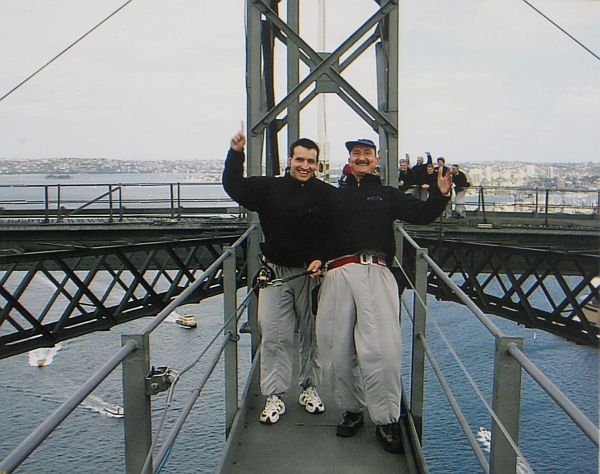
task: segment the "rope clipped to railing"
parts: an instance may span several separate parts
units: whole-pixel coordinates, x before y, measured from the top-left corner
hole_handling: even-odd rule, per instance
[[[182,375],[183,375],[199,363],[222,333],[231,321],[236,318],[236,328],[243,311],[247,308],[250,298],[259,287],[257,283],[253,285],[242,301],[235,310],[226,320],[206,346],[196,358],[189,364],[179,371],[171,370],[175,376],[168,391],[165,403],[165,408],[146,458],[141,474],[145,473],[152,459],[152,453],[156,446],[159,435],[165,422],[167,413],[171,406],[176,386]],[[227,342],[232,339],[232,334],[228,331],[224,336],[220,349],[216,353],[213,362],[210,367],[209,373],[202,377],[202,386],[197,386],[192,392],[198,392],[198,397],[204,384],[212,372]],[[164,465],[165,465],[175,441],[175,437],[168,448],[155,473],[159,473]]]

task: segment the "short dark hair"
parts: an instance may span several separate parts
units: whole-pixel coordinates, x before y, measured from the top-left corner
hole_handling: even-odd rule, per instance
[[[301,146],[307,149],[313,149],[317,151],[316,158],[318,162],[320,150],[318,146],[313,140],[306,138],[300,138],[292,143],[289,148],[289,157],[293,157],[294,150],[297,146]]]

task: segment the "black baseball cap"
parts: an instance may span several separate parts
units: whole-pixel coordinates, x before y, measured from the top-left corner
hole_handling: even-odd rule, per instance
[[[348,151],[351,152],[354,147],[358,145],[361,145],[371,147],[376,150],[376,146],[374,142],[372,140],[368,139],[361,138],[356,140],[346,142],[345,145]]]

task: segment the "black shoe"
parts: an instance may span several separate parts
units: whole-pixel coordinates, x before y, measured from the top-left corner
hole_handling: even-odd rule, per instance
[[[385,425],[378,425],[375,432],[376,436],[383,444],[384,449],[388,452],[397,454],[405,451],[401,440],[399,423],[395,422]]]
[[[355,435],[358,430],[364,425],[364,417],[363,413],[357,413],[346,411],[348,412],[344,412],[342,420],[337,424],[337,430],[336,435],[342,437],[351,437]]]

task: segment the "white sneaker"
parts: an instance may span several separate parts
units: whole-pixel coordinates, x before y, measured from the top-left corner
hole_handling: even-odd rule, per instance
[[[260,415],[260,422],[264,424],[272,424],[276,423],[279,419],[281,415],[285,413],[285,404],[278,395],[272,395],[267,398],[266,403],[264,408]]]
[[[315,388],[316,387],[309,386],[301,392],[298,400],[300,405],[304,406],[305,410],[310,413],[315,414],[321,413],[325,411],[325,408]]]

